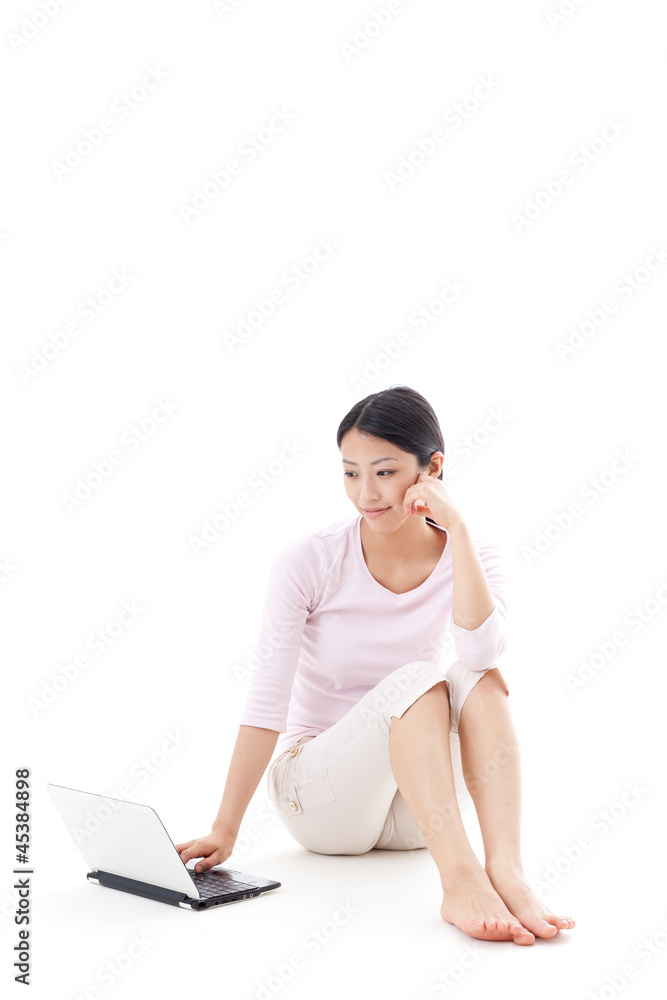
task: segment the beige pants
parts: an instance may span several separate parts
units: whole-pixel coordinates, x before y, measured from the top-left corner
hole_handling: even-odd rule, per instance
[[[362,854],[372,849],[409,850],[426,846],[394,778],[389,759],[389,735],[392,716],[400,717],[419,697],[439,681],[447,680],[450,697],[450,744],[458,803],[468,796],[462,773],[458,729],[461,709],[467,696],[486,671],[470,671],[457,661],[444,673],[428,661],[414,661],[404,665],[385,677],[334,725],[318,735],[302,737],[272,760],[267,772],[268,795],[284,824],[297,842],[310,851],[325,854]]]

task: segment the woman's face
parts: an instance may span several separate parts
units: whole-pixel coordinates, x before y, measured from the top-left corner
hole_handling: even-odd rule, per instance
[[[343,475],[347,496],[369,524],[392,530],[401,525],[409,516],[404,514],[403,503],[406,491],[417,481],[420,472],[429,470],[419,468],[416,457],[385,440],[352,428],[342,439],[340,447],[343,467]],[[371,510],[385,508],[384,513],[373,514]]]

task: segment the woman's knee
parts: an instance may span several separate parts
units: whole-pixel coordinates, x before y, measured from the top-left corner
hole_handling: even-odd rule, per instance
[[[485,671],[483,675],[472,690],[480,689],[484,691],[491,690],[497,690],[507,695],[509,694],[507,685],[498,667],[494,667]]]
[[[469,718],[471,713],[491,711],[497,702],[498,696],[503,695],[505,699],[509,693],[507,686],[498,668],[494,667],[489,669],[477,680],[472,688],[464,698],[463,702],[459,707],[457,724],[456,728],[460,732],[464,718]]]

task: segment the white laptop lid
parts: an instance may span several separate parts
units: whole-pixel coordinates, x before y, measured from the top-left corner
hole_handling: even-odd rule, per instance
[[[185,893],[192,898],[200,898],[199,893],[164,826],[152,807],[142,804],[47,783],[47,788],[56,807],[91,870],[100,870]]]

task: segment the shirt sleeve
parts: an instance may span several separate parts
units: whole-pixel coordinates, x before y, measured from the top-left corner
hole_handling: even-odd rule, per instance
[[[298,663],[303,633],[308,614],[315,601],[318,576],[318,559],[317,538],[304,536],[284,545],[274,557],[266,585],[263,614],[260,627],[257,662],[251,678],[251,684],[239,724],[271,729],[286,733],[288,710],[294,678]]]
[[[503,558],[498,547],[490,543],[474,541],[495,603],[495,608],[483,623],[475,629],[469,630],[452,622],[451,628],[457,658],[466,668],[475,671],[482,671],[493,667],[505,651],[507,642],[506,577]]]

